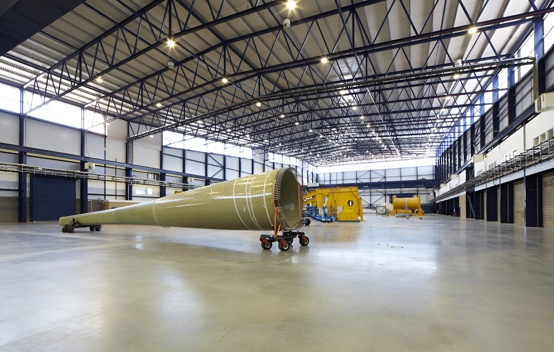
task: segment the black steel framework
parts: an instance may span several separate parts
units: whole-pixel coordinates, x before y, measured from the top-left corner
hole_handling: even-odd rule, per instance
[[[156,0],[139,4],[133,0],[97,1],[81,4],[72,13],[82,16],[86,13],[104,24],[102,29],[76,39],[59,31],[62,25],[47,27],[35,35],[37,40],[45,37],[59,49],[45,64],[39,60],[42,53],[25,50],[35,42],[26,42],[1,57],[5,62],[20,70],[20,78],[0,72],[0,81],[21,86],[24,92],[24,114],[28,115],[54,100],[68,101],[103,116],[105,123],[118,118],[130,122],[130,142],[165,130],[297,157],[313,165],[432,156],[446,136],[459,125],[469,109],[479,105],[482,92],[500,92],[494,80],[500,69],[532,64],[531,60],[515,58],[515,52],[535,22],[554,10],[550,0],[519,1],[519,13],[508,12],[508,1],[426,0],[415,4],[406,0],[328,1],[315,2],[297,1],[298,9],[286,10],[285,1],[240,1]],[[450,168],[460,166],[460,159],[449,160]],[[453,147],[459,155],[465,147],[459,142]],[[423,10],[423,15],[413,16],[413,7]],[[467,31],[475,26],[479,31],[471,37]],[[290,18],[290,29],[283,25],[284,18]],[[168,38],[175,42],[174,48],[168,47]]]

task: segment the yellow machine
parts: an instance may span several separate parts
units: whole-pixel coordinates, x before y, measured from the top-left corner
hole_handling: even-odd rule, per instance
[[[359,196],[357,187],[352,186],[350,187],[320,188],[303,195],[304,206],[307,206],[312,209],[317,209],[324,218],[327,215],[338,221],[363,221],[363,210],[361,198]],[[315,220],[320,220],[310,214]]]
[[[419,216],[423,216],[425,212],[421,209],[420,195],[409,198],[398,198],[395,196],[392,197],[392,203],[393,207],[392,214],[396,216],[412,216],[410,215]]]

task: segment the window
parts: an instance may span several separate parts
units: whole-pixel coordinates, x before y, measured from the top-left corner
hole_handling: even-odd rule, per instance
[[[554,14],[550,13],[545,16],[543,24],[544,26],[544,46],[545,54],[551,48],[554,43]]]
[[[534,57],[534,32],[532,32],[525,40],[521,46],[517,53],[518,58]],[[523,66],[519,66],[517,72],[518,70],[519,77],[516,77],[519,79],[532,69],[532,65],[525,65]]]
[[[105,117],[101,114],[94,111],[86,110],[84,112],[84,117],[83,128],[88,131],[95,132],[101,134],[105,134],[106,130]]]
[[[232,156],[252,159],[252,149],[247,147],[226,143],[219,142],[203,138],[196,137],[179,133],[178,132],[164,131],[163,134],[163,145],[181,149],[198,151]]]
[[[57,101],[52,101],[44,106],[30,113],[30,116],[56,123],[81,129],[82,122],[81,115],[81,108],[61,102]]]
[[[1,109],[17,113],[20,113],[20,90],[17,88],[11,86],[0,84],[0,102],[1,100],[0,109]]]

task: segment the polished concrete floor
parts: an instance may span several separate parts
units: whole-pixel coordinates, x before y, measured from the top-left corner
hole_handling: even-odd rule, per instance
[[[0,351],[554,351],[554,231],[432,215],[419,219],[384,218],[369,214],[363,223],[313,224],[305,229],[311,240],[309,247],[302,247],[296,242],[289,252],[261,250],[256,231],[224,231],[128,226],[105,226],[101,233],[78,228],[74,234],[64,234],[56,224],[0,224]]]

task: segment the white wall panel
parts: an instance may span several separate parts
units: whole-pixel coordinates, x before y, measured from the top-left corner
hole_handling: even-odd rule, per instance
[[[229,180],[235,179],[240,177],[239,174],[240,173],[236,170],[233,170],[227,169],[226,174],[226,179]]]
[[[247,175],[249,175],[253,173],[252,170],[252,160],[250,159],[242,159],[240,160],[241,164],[241,170],[242,176]]]
[[[221,166],[217,165],[213,165],[209,164],[208,167],[208,175],[206,176],[210,177],[222,179],[224,178],[224,174],[223,170],[224,170]]]
[[[385,175],[385,170],[369,170],[371,182],[380,182],[384,181]]]
[[[526,149],[533,147],[533,139],[541,134],[554,127],[554,111],[549,112],[545,112],[538,115],[533,120],[529,121],[525,127],[526,131],[526,139],[525,137]]]
[[[165,154],[171,155],[173,156],[182,158],[183,152],[183,151],[184,150],[175,148],[167,147],[163,147],[163,150]]]
[[[424,178],[429,179],[434,177],[434,166],[420,166],[422,167],[418,167],[418,175],[419,179]]]
[[[98,195],[99,194],[103,194],[104,190],[104,182],[100,181],[90,180],[88,182],[88,193],[90,194],[94,194]],[[91,199],[96,199],[95,195],[94,197],[93,195]]]
[[[226,159],[226,167],[229,171],[229,169],[235,170],[239,170],[239,158],[230,156],[227,156]]]
[[[356,182],[356,172],[354,171],[350,172],[344,172],[343,175],[343,182],[346,183],[352,183]]]
[[[12,144],[17,145],[19,144],[19,117],[15,115],[0,112],[0,140],[4,143]]]
[[[74,129],[48,123],[31,119],[27,119],[27,125],[25,142],[25,146],[59,152],[80,155],[80,131]]]
[[[370,175],[369,171],[357,171],[357,182],[370,182],[369,175],[370,177]]]
[[[5,153],[0,153],[0,162],[14,163],[18,163],[19,159],[17,154]]]
[[[86,144],[85,152],[85,156],[89,157],[94,158],[104,159],[104,136],[99,135],[91,133],[87,133],[85,138]]]
[[[401,171],[402,178],[403,180],[407,180],[416,179],[415,177],[417,174],[417,167],[405,167],[407,168],[402,168]]]
[[[163,155],[164,160],[163,161],[163,169],[165,170],[169,170],[179,172],[183,172],[183,162],[181,158],[176,157],[167,155]]]
[[[126,121],[122,120],[115,120],[111,122],[109,126],[107,126],[108,132],[108,137],[114,138],[122,140],[127,140],[128,134],[128,124]]]
[[[109,160],[121,162],[125,162],[126,146],[126,142],[121,140],[108,137],[106,140],[106,156],[107,160]]]
[[[78,162],[74,163],[62,161],[47,159],[40,158],[29,156],[27,160],[28,165],[38,166],[50,168],[54,168],[68,170],[80,170],[80,165]]]
[[[146,166],[154,168],[160,168],[160,148],[154,148],[151,146],[147,146],[135,143],[133,146],[133,164]]]
[[[256,161],[254,163],[254,171],[253,173],[255,174],[263,172],[263,164]]]
[[[0,188],[18,190],[18,173],[14,172],[0,172]]]
[[[204,163],[205,161],[205,153],[201,152],[191,151],[186,150],[186,159],[200,162]]]
[[[201,176],[205,176],[205,166],[203,162],[199,162],[187,159],[185,163],[185,172],[188,174],[196,175]],[[188,157],[188,153],[187,151],[187,155]]]

